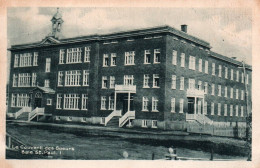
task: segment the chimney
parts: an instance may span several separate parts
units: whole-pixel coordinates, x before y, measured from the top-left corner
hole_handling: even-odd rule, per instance
[[[183,24],[185,25],[181,25],[181,31],[185,32],[186,34],[187,32],[187,25]]]

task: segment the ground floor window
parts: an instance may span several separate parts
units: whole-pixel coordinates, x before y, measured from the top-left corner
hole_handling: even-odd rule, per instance
[[[147,125],[148,121],[146,120],[142,120],[142,127],[147,127]]]
[[[175,112],[175,98],[171,98],[171,112]]]
[[[142,111],[148,111],[148,101],[149,103],[148,97],[143,97],[143,100]]]
[[[158,98],[154,97],[152,97],[152,111],[157,112],[158,112]]]
[[[61,108],[62,95],[61,94],[57,94],[57,98],[56,109],[61,109]]]
[[[82,105],[81,109],[83,110],[87,110],[88,108],[88,99],[87,94],[82,94]]]
[[[114,110],[114,97],[110,96],[109,97],[109,110]]]
[[[64,109],[78,110],[79,108],[79,103],[80,95],[78,94],[65,94],[64,97]]]
[[[101,110],[106,110],[106,96],[101,96]]]
[[[152,128],[157,128],[157,120],[152,120]]]
[[[12,107],[29,107],[30,105],[30,98],[29,94],[12,94],[12,104],[11,102]]]
[[[178,112],[183,113],[184,100],[182,99],[180,99],[180,111]]]
[[[52,105],[52,99],[47,99],[47,105]]]

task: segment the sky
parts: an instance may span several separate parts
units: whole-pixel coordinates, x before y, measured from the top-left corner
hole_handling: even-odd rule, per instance
[[[72,37],[95,34],[102,34],[141,28],[145,28],[157,26],[168,25],[180,29],[180,25],[184,24],[188,25],[188,34],[192,35],[208,42],[213,46],[211,50],[220,54],[230,57],[236,57],[240,61],[244,61],[248,64],[252,65],[252,12],[250,8],[140,8],[134,7],[136,8],[59,8],[59,10],[62,15],[64,22],[62,29],[62,33],[64,37]],[[35,42],[40,41],[46,37],[51,31],[51,18],[56,12],[58,8],[8,8],[7,19],[7,26],[8,48],[12,45]]]

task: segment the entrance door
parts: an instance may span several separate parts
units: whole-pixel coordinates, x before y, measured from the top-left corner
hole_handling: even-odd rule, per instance
[[[188,114],[194,114],[194,98],[188,98]]]
[[[34,104],[34,108],[39,107],[41,107],[41,104],[42,98],[35,98]]]

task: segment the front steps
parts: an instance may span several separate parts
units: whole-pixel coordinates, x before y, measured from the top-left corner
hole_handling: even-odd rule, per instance
[[[118,127],[119,125],[119,118],[121,118],[116,116],[114,117],[108,122],[106,126],[109,127]]]
[[[27,121],[28,121],[28,117],[30,112],[24,112],[16,118],[18,119],[16,120]]]

